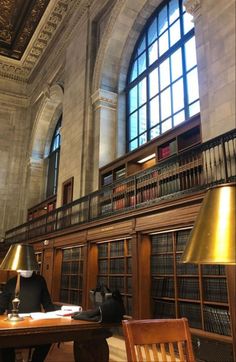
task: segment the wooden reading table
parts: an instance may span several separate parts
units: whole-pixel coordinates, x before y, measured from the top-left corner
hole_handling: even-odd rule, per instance
[[[69,341],[74,341],[74,355],[75,361],[86,362],[109,362],[109,350],[106,338],[110,337],[112,334],[109,329],[118,325],[104,324],[93,322],[74,320],[69,317],[62,317],[50,319],[46,319],[34,320],[30,317],[25,317],[24,321],[14,322],[6,321],[6,315],[0,315],[0,348],[7,348],[11,347],[18,348],[25,348],[25,347],[58,342]]]

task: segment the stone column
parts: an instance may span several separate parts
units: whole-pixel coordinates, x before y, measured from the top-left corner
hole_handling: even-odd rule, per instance
[[[98,89],[92,96],[92,102],[94,109],[94,138],[95,136],[94,147],[95,155],[94,164],[99,166],[99,168],[114,160],[116,157],[117,133],[117,95],[116,93],[101,89]]]

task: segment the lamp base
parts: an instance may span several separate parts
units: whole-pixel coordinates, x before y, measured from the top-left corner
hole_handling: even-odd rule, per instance
[[[25,319],[24,318],[19,316],[18,314],[9,314],[7,319],[6,320],[6,321],[15,322],[21,321]]]

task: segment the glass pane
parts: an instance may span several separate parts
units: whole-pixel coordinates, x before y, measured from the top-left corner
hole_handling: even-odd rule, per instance
[[[133,138],[137,137],[138,133],[138,129],[137,124],[138,126],[137,116],[137,112],[133,113],[130,117],[130,121],[129,125],[130,125],[129,135],[129,139],[133,139]]]
[[[173,96],[173,111],[174,113],[178,111],[183,108],[184,108],[184,96],[183,83],[183,79],[181,78],[176,82],[174,83],[172,88]]]
[[[131,151],[137,148],[138,147],[138,143],[137,139],[133,140],[129,145],[129,150]]]
[[[152,139],[160,135],[160,125],[157,125],[157,126],[152,129],[151,128],[150,138]]]
[[[151,46],[149,47],[148,52],[148,60],[150,66],[154,61],[156,61],[158,57],[157,42],[156,40],[155,43]]]
[[[146,78],[145,78],[138,84],[139,96],[139,106],[143,105],[146,101],[147,95]]]
[[[194,26],[193,20],[193,16],[188,13],[185,12],[183,17],[184,27],[184,34],[188,33]]]
[[[139,144],[141,145],[146,143],[147,141],[147,134],[145,133],[139,137]]]
[[[196,54],[196,50],[195,37],[192,37],[187,43],[186,41],[185,48],[185,52],[186,70],[192,69],[191,68],[197,64]]]
[[[162,123],[161,128],[162,126],[162,133],[163,133],[171,129],[172,127],[171,118],[169,118],[169,119]]]
[[[181,76],[183,72],[182,67],[182,54],[181,49],[178,49],[171,57],[171,65],[172,81],[174,81],[175,80]]]
[[[165,6],[160,12],[158,16],[158,35],[162,34],[167,28],[168,27],[167,12],[167,6]]]
[[[150,45],[156,38],[157,40],[157,20],[156,17],[150,26],[148,30],[148,45]]]
[[[144,36],[140,43],[140,44],[137,50],[137,54],[139,55],[144,51],[146,47],[145,42],[145,36]]]
[[[146,52],[138,58],[138,74],[140,75],[146,68]]]
[[[170,24],[174,22],[179,16],[179,7],[178,0],[171,0],[169,4],[169,22]]]
[[[130,109],[129,113],[132,113],[136,108],[137,110],[137,86],[136,86],[132,88],[129,93],[129,111]]]
[[[160,56],[165,53],[168,49],[169,48],[168,37],[168,31],[166,31],[159,39],[159,56]]]
[[[180,36],[180,22],[179,20],[175,22],[170,28],[170,44],[171,46],[175,44],[178,40],[179,42]]]
[[[150,102],[150,123],[151,127],[159,123],[159,96],[157,96],[151,101]]]
[[[137,62],[136,60],[133,64],[131,73],[130,80],[131,82],[135,79],[137,78]]]
[[[150,73],[149,78],[149,94],[150,98],[151,98],[158,93],[159,89],[158,78],[158,68],[156,68]]]
[[[139,110],[139,133],[141,133],[145,131],[146,131],[147,127],[146,118],[146,106],[144,106],[140,109]]]
[[[187,74],[187,79],[188,97],[188,103],[192,103],[193,101],[198,99],[199,97],[198,81],[198,77],[197,68],[194,68],[192,71]]]
[[[171,112],[171,102],[170,91],[170,87],[161,93],[161,119],[163,120],[168,117],[170,116]]]
[[[184,111],[182,111],[178,113],[173,117],[174,122],[174,126],[176,126],[181,123],[185,120],[185,116]]]
[[[164,62],[160,64],[160,89],[163,89],[170,84],[170,71],[169,58],[164,61]]]
[[[200,102],[198,101],[194,103],[190,106],[189,107],[189,115],[190,117],[200,112]]]

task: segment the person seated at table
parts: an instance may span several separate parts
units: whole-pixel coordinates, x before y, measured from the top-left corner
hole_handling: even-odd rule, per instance
[[[41,312],[43,307],[43,311],[47,312],[55,310],[54,306],[51,299],[47,286],[46,282],[43,276],[39,275],[32,271],[20,271],[20,293],[19,297],[20,301],[19,308],[19,313],[24,313]],[[12,299],[14,299],[16,282],[17,277],[12,277],[14,278],[9,279],[0,295],[0,314],[10,313],[12,309]],[[51,344],[44,345],[35,346],[32,358],[32,362],[43,362],[48,354]],[[4,348],[0,350],[0,361],[2,355],[2,362],[15,362],[15,352],[14,348]]]

